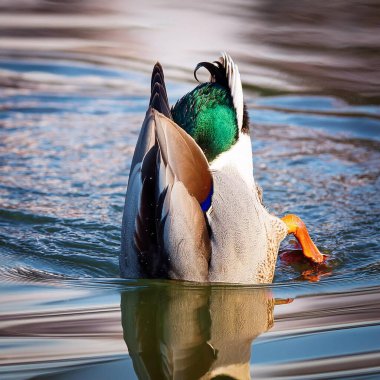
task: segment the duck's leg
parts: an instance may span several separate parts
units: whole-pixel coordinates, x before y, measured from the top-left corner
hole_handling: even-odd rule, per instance
[[[293,214],[288,214],[281,219],[286,225],[288,229],[288,234],[293,234],[301,245],[304,255],[316,263],[320,263],[324,261],[324,256],[320,252],[311,239],[307,230],[305,223],[297,216]]]

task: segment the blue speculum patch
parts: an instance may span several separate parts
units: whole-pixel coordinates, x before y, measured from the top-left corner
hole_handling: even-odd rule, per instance
[[[211,205],[213,192],[213,187],[212,185],[209,193],[207,197],[204,201],[200,203],[202,210],[202,211],[207,212],[209,209]]]

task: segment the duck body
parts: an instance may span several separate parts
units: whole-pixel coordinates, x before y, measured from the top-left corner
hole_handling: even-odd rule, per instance
[[[210,81],[200,85],[181,99],[170,110],[161,65],[157,63],[153,69],[150,102],[139,137],[132,162],[125,203],[122,226],[120,264],[121,276],[127,278],[166,278],[200,282],[267,283],[272,282],[279,245],[289,231],[287,223],[269,213],[262,203],[261,193],[253,178],[252,147],[239,72],[229,55],[225,54],[215,63],[203,62],[197,65],[195,72],[203,66],[210,72]]]
[[[261,202],[258,188],[255,183],[252,173],[252,165],[245,165],[238,160],[239,154],[243,156],[251,145],[249,136],[242,136],[233,148],[219,157],[211,165],[214,187],[214,192],[211,211],[208,216],[210,227],[213,234],[211,238],[212,250],[209,271],[209,281],[216,282],[247,283],[265,283],[272,282],[280,242],[287,236],[287,227],[280,219],[270,214]]]

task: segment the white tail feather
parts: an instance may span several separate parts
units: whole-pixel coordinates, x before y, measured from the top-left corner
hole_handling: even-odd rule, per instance
[[[221,58],[220,56],[220,61],[226,69],[228,83],[236,112],[239,130],[240,134],[242,129],[243,123],[243,118],[244,106],[243,93],[240,75],[238,68],[238,66],[234,63],[232,59],[227,53],[223,52]]]

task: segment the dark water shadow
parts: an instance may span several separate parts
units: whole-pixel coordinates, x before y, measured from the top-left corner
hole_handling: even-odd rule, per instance
[[[273,318],[274,300],[267,289],[208,287],[199,287],[190,289],[186,287],[149,287],[123,292],[121,298],[121,306],[123,334],[138,379],[250,379],[251,344],[255,338],[273,326]]]

